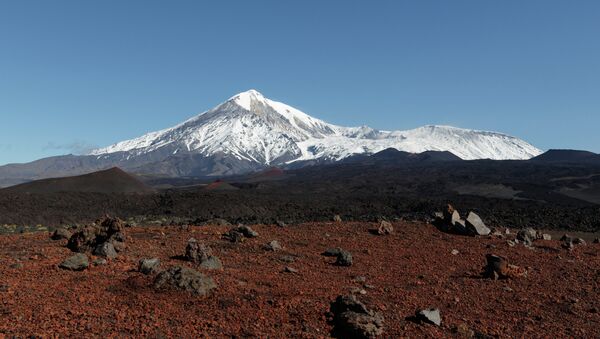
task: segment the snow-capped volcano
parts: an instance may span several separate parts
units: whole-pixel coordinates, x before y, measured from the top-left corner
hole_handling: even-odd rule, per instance
[[[225,102],[174,127],[159,131],[93,151],[91,155],[101,158],[118,156],[122,159],[151,158],[154,162],[170,156],[185,154],[208,157],[232,157],[236,160],[261,165],[279,165],[302,160],[340,160],[354,154],[375,153],[388,148],[415,153],[427,151],[449,151],[463,159],[527,159],[539,155],[541,151],[523,140],[500,133],[470,130],[446,126],[427,126],[405,131],[381,131],[366,127],[345,127],[334,125],[312,117],[286,104],[271,100],[253,89],[233,96]]]

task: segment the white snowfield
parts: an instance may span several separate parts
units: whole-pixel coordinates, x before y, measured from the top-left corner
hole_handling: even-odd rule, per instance
[[[266,165],[274,165],[303,160],[321,159],[340,160],[354,154],[375,153],[388,148],[414,153],[429,151],[449,151],[465,160],[480,159],[528,159],[543,153],[539,149],[520,139],[499,133],[432,125],[405,131],[381,131],[365,127],[345,127],[334,125],[312,117],[288,105],[268,99],[254,89],[234,96],[216,107],[173,127],[92,151],[90,154],[99,156],[119,152],[127,152],[129,157],[141,156],[155,151],[167,149],[173,154],[185,152],[206,155],[224,154]]]

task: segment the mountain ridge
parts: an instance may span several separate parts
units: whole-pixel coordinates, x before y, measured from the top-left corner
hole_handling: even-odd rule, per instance
[[[29,163],[0,166],[0,187],[38,179],[88,173],[112,167],[118,167],[135,174],[177,177],[184,176],[223,176],[247,173],[273,166],[303,167],[313,164],[336,162],[358,154],[370,155],[391,148],[410,153],[420,153],[428,151],[450,152],[463,159],[528,159],[541,154],[540,150],[520,139],[502,133],[464,129],[447,126],[429,125],[406,131],[380,131],[367,126],[353,127],[338,126],[313,117],[293,107],[267,98],[254,89],[237,94],[215,107],[170,128],[148,133],[136,138],[119,142],[93,151],[86,155],[76,156],[71,155],[46,158]]]

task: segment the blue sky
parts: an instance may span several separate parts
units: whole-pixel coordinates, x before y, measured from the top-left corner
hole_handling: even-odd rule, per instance
[[[171,126],[220,103],[235,94],[253,87],[274,100],[282,101],[329,122],[348,126],[365,124],[378,129],[408,129],[429,123],[505,132],[524,139],[541,148],[573,148],[600,151],[600,1],[297,1],[171,1],[62,1],[0,0],[0,164],[29,161],[46,156],[83,151],[94,146],[101,146]]]

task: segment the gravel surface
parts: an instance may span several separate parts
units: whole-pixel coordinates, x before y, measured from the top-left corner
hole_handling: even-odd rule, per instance
[[[368,231],[379,226],[374,223],[309,223],[279,227],[275,225],[251,225],[261,235],[238,244],[220,239],[227,230],[228,226],[151,227],[126,229],[126,248],[105,265],[91,266],[83,272],[64,271],[57,266],[73,253],[65,247],[67,240],[53,241],[48,233],[21,234],[0,236],[0,337],[50,336],[89,337],[107,336],[162,337],[329,337],[333,326],[328,321],[329,304],[339,295],[354,293],[368,307],[384,317],[384,337],[456,337],[466,333],[499,337],[600,337],[600,245],[589,243],[569,251],[561,248],[558,240],[534,242],[534,250],[518,245],[510,247],[505,239],[486,237],[479,238],[445,234],[426,223],[393,222],[394,233],[386,236],[375,236]],[[160,258],[161,270],[177,265],[195,269],[212,278],[218,287],[206,298],[175,290],[155,291],[152,287],[156,274],[146,275],[136,272],[140,258]],[[491,280],[480,277],[486,254],[496,254],[507,258],[512,264],[527,268],[529,276],[510,280]],[[223,263],[223,270],[205,270],[181,259],[190,237],[207,243]],[[334,265],[336,258],[320,255],[325,249],[339,247],[352,253],[354,265],[346,267]],[[440,309],[441,327],[410,320],[420,309]],[[281,251],[265,251],[262,245],[276,239],[283,246]],[[286,272],[285,267],[294,268],[295,273]]]

